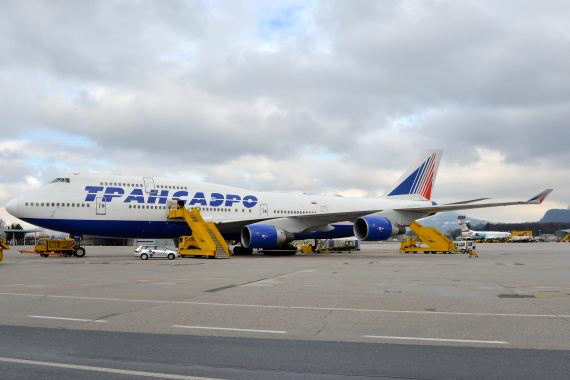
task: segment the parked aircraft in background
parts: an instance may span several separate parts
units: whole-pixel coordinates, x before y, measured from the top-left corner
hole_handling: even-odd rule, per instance
[[[552,190],[546,190],[527,201],[481,203],[481,198],[441,205],[430,199],[441,156],[441,151],[429,150],[408,169],[384,196],[373,198],[349,198],[333,196],[302,195],[253,191],[227,186],[204,183],[197,183],[154,177],[78,174],[57,178],[47,185],[10,201],[5,208],[10,214],[31,224],[76,235],[135,238],[173,238],[191,234],[186,222],[167,219],[168,200],[179,200],[188,208],[199,208],[204,219],[215,223],[225,239],[240,242],[244,250],[278,248],[293,240],[338,238],[354,236],[363,241],[381,241],[405,232],[405,227],[414,220],[445,211],[514,205],[540,204]]]
[[[466,221],[465,216],[461,215],[458,218],[458,223],[461,228],[461,235],[462,239],[473,240],[508,240],[513,235],[509,232],[493,231],[474,231],[469,228]]]

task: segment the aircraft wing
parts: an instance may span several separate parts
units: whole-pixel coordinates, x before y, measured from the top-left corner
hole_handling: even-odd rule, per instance
[[[242,220],[227,221],[216,223],[220,231],[240,229],[244,226],[255,223],[262,222],[282,228],[291,233],[297,233],[318,230],[321,228],[326,228],[329,224],[349,221],[353,221],[359,217],[382,211],[381,209],[374,209],[372,210],[365,210],[345,212],[327,213],[322,213],[303,215],[294,215],[285,217],[252,219]]]
[[[329,224],[349,221],[350,222],[360,217],[383,211],[382,209],[370,209],[357,211],[328,213],[322,213],[303,215],[295,215],[284,217],[271,217],[251,219],[244,219],[216,222],[216,224],[221,232],[238,230],[247,225],[261,222],[278,227],[292,233],[298,233],[312,231],[326,231],[330,228]],[[552,191],[552,189],[548,189],[526,201],[483,203],[475,203],[489,198],[482,198],[448,204],[422,207],[414,207],[394,209],[396,211],[414,213],[418,213],[417,217],[420,218],[427,214],[439,212],[492,207],[513,205],[536,204],[540,204]]]
[[[439,205],[424,207],[415,207],[399,209],[396,209],[396,211],[426,212],[430,213],[435,212],[453,211],[457,210],[472,209],[493,207],[514,205],[537,204],[541,204],[544,200],[554,189],[547,189],[537,195],[526,201],[499,202],[485,203],[471,203],[479,200],[466,201],[464,202],[457,202],[449,204]]]

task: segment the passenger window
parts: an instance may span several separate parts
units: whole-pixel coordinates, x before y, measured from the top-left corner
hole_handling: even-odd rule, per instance
[[[25,206],[28,206],[28,202],[25,202]]]

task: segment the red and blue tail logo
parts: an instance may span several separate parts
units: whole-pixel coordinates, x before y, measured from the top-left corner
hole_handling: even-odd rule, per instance
[[[432,151],[427,152],[419,161],[410,167],[397,183],[385,196],[398,196],[402,198],[418,198],[420,197],[427,200],[430,200],[434,181],[436,177],[440,159],[441,157],[441,151]]]

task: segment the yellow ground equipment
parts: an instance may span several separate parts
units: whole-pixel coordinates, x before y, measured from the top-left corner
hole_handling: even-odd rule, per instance
[[[76,240],[69,238],[61,239],[39,238],[33,250],[20,250],[20,253],[27,253],[38,254],[43,257],[56,256],[74,256],[81,257],[85,256],[85,249],[77,245]]]
[[[457,253],[456,247],[452,241],[433,227],[425,227],[416,222],[412,222],[410,225],[411,230],[416,234],[417,238],[406,238],[401,242],[400,251],[402,253]]]
[[[570,242],[570,233],[569,233],[565,235],[560,241],[563,242]]]
[[[533,236],[533,232],[531,231],[520,231],[514,230],[513,232],[512,230],[510,241],[513,242],[527,242],[532,240]]]
[[[11,248],[10,247],[5,240],[0,240],[0,262],[3,261],[3,250],[7,250]]]
[[[202,217],[198,209],[193,209],[189,210],[183,207],[169,208],[168,219],[184,219],[192,231],[192,236],[181,236],[178,248],[180,255],[184,257],[197,256],[205,256],[213,258],[228,258],[230,255],[229,247],[217,228],[214,223],[205,221]]]

